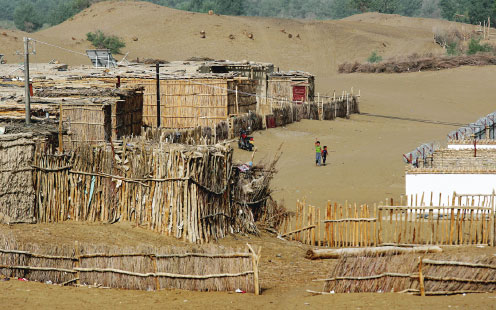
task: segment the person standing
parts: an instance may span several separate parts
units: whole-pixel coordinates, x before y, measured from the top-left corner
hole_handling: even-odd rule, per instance
[[[323,150],[322,151],[322,160],[323,166],[326,166],[326,159],[328,154],[327,147],[328,146],[324,146]]]
[[[320,141],[316,141],[315,145],[316,151],[316,166],[321,166],[321,155],[322,149],[320,145]]]

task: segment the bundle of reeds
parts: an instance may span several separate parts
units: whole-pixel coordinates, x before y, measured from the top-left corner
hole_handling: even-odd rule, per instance
[[[260,252],[256,253],[248,244],[248,249],[231,249],[217,246],[187,247],[160,247],[142,246],[134,248],[121,248],[105,245],[81,244],[77,242],[73,245],[33,244],[18,245],[12,236],[2,236],[0,243],[0,274],[6,277],[14,277],[25,278],[31,281],[50,282],[65,285],[90,285],[141,290],[180,289],[200,291],[232,291],[239,289],[256,294],[259,290],[258,277],[258,262],[260,258]]]
[[[31,164],[35,147],[34,136],[31,134],[8,134],[6,135],[0,135],[0,170],[0,223],[33,222],[34,218],[34,193]]]
[[[387,292],[397,292],[412,288],[418,288],[418,281],[408,276],[393,276],[396,275],[409,275],[415,272],[415,267],[419,256],[405,255],[396,256],[353,257],[345,257],[341,258],[330,273],[324,287],[325,292],[333,291],[337,293]],[[372,276],[384,275],[380,277],[374,277]]]
[[[385,61],[377,63],[346,63],[339,65],[339,73],[353,73],[357,72],[364,73],[396,73],[411,72],[428,71],[455,68],[461,66],[473,66],[496,65],[496,56],[487,53],[485,54],[450,56],[440,56],[428,55],[424,57],[419,57],[418,55],[414,55],[401,59],[389,59]]]

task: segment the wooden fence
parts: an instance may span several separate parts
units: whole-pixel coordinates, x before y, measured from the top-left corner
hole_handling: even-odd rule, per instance
[[[298,201],[296,207],[296,213],[292,216],[286,217],[281,226],[282,230],[281,237],[286,237],[290,240],[298,241],[310,245],[321,245],[321,218],[320,209],[313,206],[307,205],[303,202]]]
[[[280,235],[289,239],[311,245],[333,247],[359,247],[376,246],[386,244],[424,244],[441,245],[482,244],[494,246],[495,224],[494,209],[490,205],[480,206],[375,206],[348,204],[342,205],[328,202],[324,219],[321,219],[321,210],[318,208],[298,201],[295,214],[286,218],[281,227]]]
[[[223,145],[209,146],[190,146],[174,144],[147,144],[143,141],[134,143],[124,141],[122,145],[102,146],[95,147],[84,145],[77,148],[73,153],[64,155],[48,154],[38,149],[33,159],[34,177],[34,186],[36,190],[36,217],[39,222],[56,222],[69,220],[99,222],[129,221],[154,231],[195,243],[202,243],[218,239],[237,229],[234,225],[234,215],[236,211],[231,208],[229,197],[232,160],[232,148]]]
[[[236,251],[213,247],[206,249],[189,251],[183,248],[171,248],[147,252],[148,249],[134,249],[135,252],[117,252],[107,247],[101,247],[92,245],[80,246],[76,241],[74,248],[62,247],[54,247],[48,250],[49,254],[42,254],[24,250],[12,249],[0,249],[0,274],[7,277],[21,277],[32,281],[51,282],[55,284],[68,285],[85,285],[144,290],[155,290],[176,288],[181,289],[205,291],[232,291],[239,289],[258,295],[260,293],[258,264],[260,259],[260,247],[257,252],[247,243],[247,251]]]
[[[493,208],[473,206],[450,206],[448,207],[440,206],[408,207],[404,206],[380,206],[378,209],[378,219],[379,223],[378,238],[379,243],[414,244],[456,245],[463,244],[485,244],[494,245],[494,213]]]

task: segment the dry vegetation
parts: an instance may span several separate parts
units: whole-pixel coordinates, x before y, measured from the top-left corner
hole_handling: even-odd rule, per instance
[[[409,72],[432,71],[455,68],[462,66],[477,66],[496,65],[496,56],[490,53],[481,53],[483,54],[471,55],[449,56],[425,55],[421,56],[416,54],[406,57],[389,59],[385,61],[377,63],[344,63],[339,66],[339,73],[402,73]]]

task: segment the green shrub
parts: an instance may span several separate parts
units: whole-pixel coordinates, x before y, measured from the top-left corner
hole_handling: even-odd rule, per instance
[[[480,43],[480,39],[476,39],[472,38],[469,43],[467,53],[468,55],[472,55],[476,54],[480,52],[493,52],[493,47],[487,43],[483,44]]]
[[[449,56],[454,56],[459,55],[460,52],[458,44],[455,42],[451,42],[453,43],[448,44],[446,48],[446,51]]]
[[[376,51],[373,51],[372,53],[367,60],[370,63],[377,63],[383,61],[382,56],[378,55]]]
[[[107,35],[100,30],[94,32],[90,32],[86,34],[88,42],[91,42],[94,47],[100,49],[108,49],[114,54],[121,54],[120,49],[126,46],[122,39],[116,36],[111,35]]]

